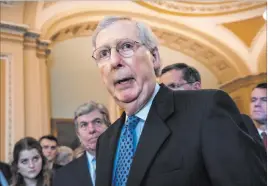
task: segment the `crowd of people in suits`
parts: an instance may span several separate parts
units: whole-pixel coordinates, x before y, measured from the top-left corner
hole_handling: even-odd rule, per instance
[[[100,71],[104,84],[117,104],[124,111],[118,120],[111,124],[108,111],[104,105],[91,101],[81,105],[74,111],[74,129],[81,144],[73,151],[66,147],[60,147],[56,137],[49,135],[41,137],[39,141],[30,137],[23,138],[15,144],[11,165],[0,163],[0,181],[3,186],[9,185],[16,186],[112,186],[239,186],[262,186],[267,185],[267,156],[266,152],[267,142],[266,136],[267,128],[267,82],[256,85],[251,94],[250,116],[241,113],[228,94],[220,90],[210,90],[202,89],[201,77],[198,70],[184,63],[178,63],[167,66],[161,70],[160,55],[158,49],[158,41],[149,27],[143,23],[129,18],[112,16],[104,19],[99,23],[92,37],[92,42],[94,50],[92,56]],[[156,82],[158,77],[161,84]]]

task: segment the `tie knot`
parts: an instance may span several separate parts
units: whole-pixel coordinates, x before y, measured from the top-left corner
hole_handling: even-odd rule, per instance
[[[134,115],[130,116],[129,116],[126,122],[126,127],[130,129],[131,130],[135,128],[140,120],[141,119]]]

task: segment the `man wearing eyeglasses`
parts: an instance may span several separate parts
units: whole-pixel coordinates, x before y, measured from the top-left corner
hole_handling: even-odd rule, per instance
[[[258,154],[253,149],[254,143],[242,130],[243,122],[239,112],[231,98],[225,93],[219,90],[181,91],[173,91],[162,85],[157,84],[156,80],[161,66],[157,40],[150,28],[144,23],[127,18],[111,16],[100,21],[92,37],[92,42],[94,50],[92,56],[99,69],[103,82],[115,101],[124,111],[120,118],[99,137],[97,147],[97,153],[96,186],[176,186],[180,185],[187,186],[248,186],[255,185],[262,186],[266,185],[266,170],[259,160]]]
[[[74,160],[57,171],[53,183],[54,186],[95,186],[96,157],[95,159],[96,151],[96,145],[98,137],[110,126],[109,114],[107,109],[104,105],[91,101],[79,106],[76,110],[74,116],[74,120],[75,130],[78,137],[85,151],[82,156]]]
[[[177,63],[170,65],[163,68],[161,72],[160,81],[166,85],[168,87],[173,90],[200,90],[201,88],[201,78],[199,72],[193,67],[186,65],[188,64],[182,63]]]

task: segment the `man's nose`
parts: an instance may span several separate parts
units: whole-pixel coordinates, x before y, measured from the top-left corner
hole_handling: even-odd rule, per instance
[[[256,107],[260,107],[261,105],[261,100],[259,98],[257,101],[256,99],[255,106]]]
[[[95,132],[95,128],[94,124],[90,123],[88,125],[88,131],[90,134]]]
[[[114,67],[112,68],[117,68],[123,65],[121,63],[122,61],[122,57],[119,53],[115,48],[112,48],[111,51],[110,61],[112,66]]]

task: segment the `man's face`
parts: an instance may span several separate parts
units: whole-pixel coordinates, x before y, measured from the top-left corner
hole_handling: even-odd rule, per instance
[[[103,116],[102,115],[98,110],[94,110],[88,114],[80,116],[76,119],[77,121],[77,134],[80,140],[82,145],[84,146],[86,150],[95,152],[96,150],[96,145],[98,138],[107,128],[107,127],[104,122]]]
[[[47,159],[49,161],[54,161],[56,157],[57,153],[57,143],[55,141],[47,139],[42,139],[40,143],[42,147],[43,154]]]
[[[165,73],[160,77],[160,81],[168,87],[173,90],[197,90],[201,89],[200,82],[189,83],[186,81],[184,79],[183,71],[181,70],[177,70],[173,69],[175,70],[171,70]]]
[[[18,172],[25,178],[29,178],[31,179],[36,178],[36,177],[40,172],[42,168],[42,160],[41,156],[38,152],[37,149],[31,149],[29,150],[25,150],[21,151],[19,155],[18,165]]]
[[[112,95],[119,104],[121,103],[125,104],[132,103],[142,104],[153,92],[156,82],[156,77],[154,72],[154,68],[157,68],[160,64],[159,60],[153,60],[153,57],[150,51],[143,45],[138,46],[134,52],[133,56],[129,57],[122,57],[115,49],[116,44],[122,40],[129,39],[135,41],[140,42],[138,35],[138,31],[135,23],[128,21],[118,21],[99,32],[96,41],[96,48],[104,46],[108,46],[113,47],[111,50],[111,57],[102,63],[97,63],[100,70],[103,81],[111,95]]]
[[[267,89],[263,88],[256,88],[252,91],[251,98],[251,102],[250,107],[251,115],[252,119],[258,121],[259,124],[266,124],[267,122]]]

